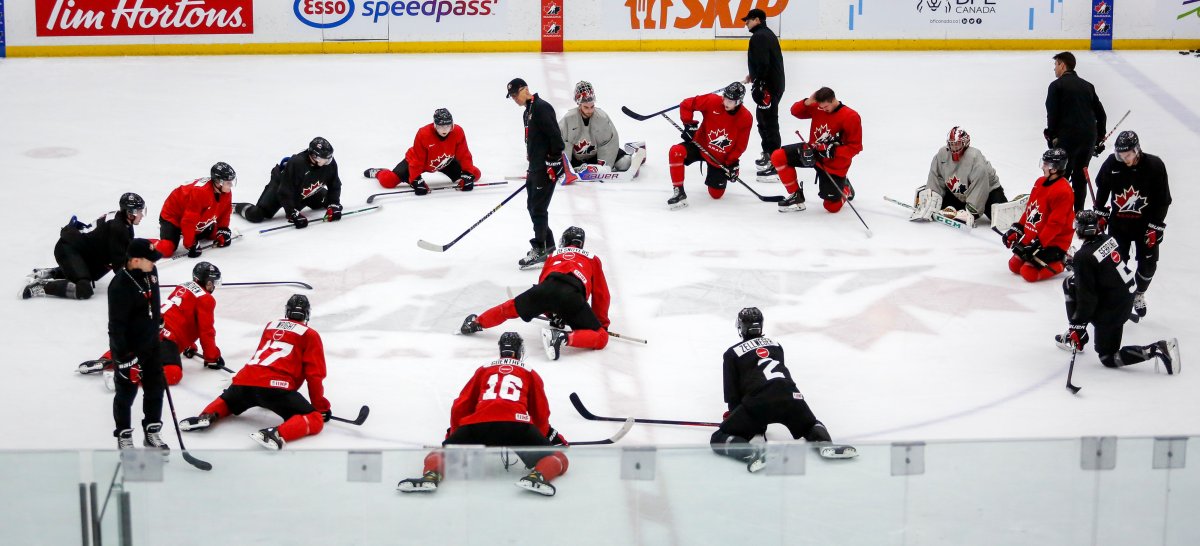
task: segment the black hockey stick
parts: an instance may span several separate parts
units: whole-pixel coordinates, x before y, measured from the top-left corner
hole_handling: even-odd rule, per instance
[[[621,334],[605,330],[610,337],[634,343],[648,344],[647,340]],[[549,323],[550,319],[543,315],[539,315],[533,318]],[[509,299],[513,299],[514,296],[511,287],[506,287],[507,294]]]
[[[763,196],[743,181],[730,170],[722,165],[703,147],[696,143],[696,148],[705,156],[712,167],[719,167],[724,171],[728,178],[738,182],[763,202],[780,202],[784,200],[785,196]],[[664,114],[660,114],[662,118],[666,120],[682,133],[684,131],[682,127],[672,119]]]
[[[382,207],[378,205],[362,208],[342,212],[343,217],[366,212],[377,210]],[[286,223],[279,226],[259,230],[260,235],[280,230],[295,227],[290,223]],[[314,219],[310,219],[308,223],[315,223],[326,222],[324,214]]]
[[[211,242],[211,243],[197,247],[202,251],[210,249],[216,247],[216,242]],[[172,256],[167,260],[172,261],[177,260],[188,257],[186,252],[182,254],[177,254]],[[230,240],[231,241],[241,238],[242,234],[238,231],[234,230]]]
[[[415,189],[408,189],[372,194],[366,199],[366,203],[370,204],[373,203],[376,198],[393,195],[410,193],[414,193]],[[492,182],[478,183],[474,184],[475,188],[487,186],[504,185],[508,183],[507,181],[501,181],[499,182]],[[430,188],[430,191],[435,191],[453,188],[458,189],[453,185]]]
[[[866,230],[868,239],[873,237],[873,233],[849,198],[845,196],[845,187],[838,187],[838,191],[842,194],[845,202],[851,209],[858,218]],[[835,186],[840,186],[831,176],[830,179],[834,181]]]
[[[1077,350],[1073,348],[1072,350],[1067,380],[1066,387],[1072,394],[1077,394],[1081,388],[1072,384],[1073,369],[1076,361]]]
[[[690,421],[630,418],[606,417],[596,415],[587,410],[582,403],[577,393],[571,393],[570,399],[575,408],[585,419],[590,420],[621,422],[631,419],[636,423],[690,426],[713,427],[719,427],[721,423]]]
[[[360,427],[366,420],[369,414],[369,407],[365,405],[361,407],[356,419],[352,420],[332,415],[330,417],[331,420],[352,424]]]
[[[275,286],[294,286],[310,290],[314,287],[307,283],[299,281],[259,281],[255,282],[238,282],[222,283],[221,286],[226,287],[232,287]],[[174,288],[181,285],[176,284],[169,284],[165,285],[160,285],[160,288]]]
[[[219,369],[227,372],[231,374],[236,374],[236,372],[230,368],[222,364],[218,367],[214,368],[210,367],[205,363],[205,367],[209,367],[211,369]],[[200,357],[203,361],[206,357],[201,353],[195,353],[193,356]]]
[[[572,446],[593,445],[603,445],[612,444],[624,437],[631,429],[635,422],[634,418],[628,418],[624,421],[624,425],[612,436],[606,439],[591,441],[573,442],[569,444]]]
[[[193,456],[186,450],[178,424],[178,421],[169,386],[164,381],[164,387],[171,413],[172,418],[172,422],[176,431],[182,456],[186,462],[199,469],[205,471],[211,471],[212,465],[205,461],[198,459]]]
[[[675,105],[651,114],[642,115],[635,112],[628,108],[629,107],[622,106],[622,112],[634,119],[640,121],[644,121],[654,117],[674,110],[680,108],[680,104],[675,104]],[[724,87],[713,91],[710,94],[718,93],[724,90]]]
[[[481,218],[465,231],[449,243],[444,245],[437,245],[429,242],[422,239],[418,241],[418,246],[423,249],[435,252],[444,252],[455,244],[497,211],[508,202],[525,189],[528,183],[523,184],[515,191],[507,197],[499,204]]]

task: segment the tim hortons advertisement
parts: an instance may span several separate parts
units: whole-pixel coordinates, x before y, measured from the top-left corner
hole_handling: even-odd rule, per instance
[[[740,19],[752,8],[762,9],[768,17],[778,16],[787,6],[789,0],[625,0],[624,5],[628,10],[631,29],[665,29],[722,28],[729,29],[745,27]]]
[[[37,35],[44,37],[226,34],[253,34],[253,0],[35,0]]]

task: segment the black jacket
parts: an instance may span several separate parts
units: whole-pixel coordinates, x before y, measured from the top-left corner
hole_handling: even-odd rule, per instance
[[[778,39],[774,32],[765,25],[760,23],[752,31],[747,54],[748,68],[754,87],[763,87],[770,92],[773,97],[778,97],[783,94],[785,87],[785,75],[782,54]]]
[[[327,192],[324,201],[325,206],[340,204],[341,183],[336,159],[332,159],[330,163],[323,167],[315,166],[309,159],[307,149],[292,156],[273,169],[272,178],[278,181],[277,194],[279,202],[288,216],[301,207],[301,201],[323,190]]]
[[[563,153],[564,145],[554,108],[547,102],[541,99],[537,94],[533,94],[531,99],[526,105],[523,117],[527,150],[527,157],[530,173],[544,172],[546,168],[546,162],[559,157]]]
[[[1113,221],[1118,223],[1131,222],[1164,224],[1169,206],[1172,202],[1165,165],[1159,157],[1143,153],[1138,163],[1131,168],[1117,158],[1115,154],[1109,156],[1096,174],[1096,202],[1101,205],[1110,207]]]
[[[122,269],[118,270],[108,289],[109,320],[108,325],[110,351],[113,359],[126,362],[140,352],[151,350],[157,345],[161,326],[160,299],[157,269],[149,273],[133,270]]]
[[[72,248],[82,256],[88,267],[93,273],[93,280],[97,280],[109,270],[117,271],[125,266],[127,248],[134,234],[134,228],[129,222],[126,214],[117,211],[112,219],[107,214],[97,219],[92,229],[83,232],[69,224],[60,230],[60,239],[62,243]]]
[[[1075,308],[1069,319],[1071,324],[1123,324],[1132,311],[1133,294],[1135,289],[1134,274],[1117,252],[1118,242],[1109,235],[1101,235],[1083,243],[1073,258],[1073,272]]]
[[[1103,139],[1107,120],[1105,112],[1092,84],[1081,78],[1073,71],[1068,71],[1050,83],[1046,100],[1048,137],[1059,140],[1057,146],[1066,149],[1085,147],[1093,147]]]

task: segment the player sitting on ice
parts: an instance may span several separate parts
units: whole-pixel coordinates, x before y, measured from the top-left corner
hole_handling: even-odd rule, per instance
[[[803,188],[797,182],[795,167],[815,169],[819,196],[823,201],[823,206],[828,212],[835,213],[841,209],[846,201],[854,198],[854,190],[847,176],[853,157],[863,150],[861,118],[857,112],[837,99],[833,90],[824,86],[807,98],[792,105],[791,114],[798,119],[811,119],[809,141],[784,146],[772,153],[771,160],[789,196],[778,204],[778,212],[805,211]]]
[[[161,310],[163,324],[159,331],[160,345],[160,358],[168,385],[177,385],[182,379],[182,368],[180,354],[190,358],[197,354],[197,340],[203,349],[204,366],[210,369],[224,369],[225,362],[215,341],[214,313],[216,301],[212,294],[221,284],[221,272],[215,265],[202,260],[193,269],[193,281],[182,284],[175,288],[169,297],[162,301]],[[101,358],[80,363],[77,370],[80,374],[90,374],[103,371],[106,387],[113,388],[113,362],[110,352],[106,352]],[[131,372],[129,379],[135,384],[141,384],[137,372]]]
[[[821,455],[828,458],[851,458],[857,456],[857,450],[850,446],[830,444],[831,438],[826,428],[814,415],[798,389],[784,363],[784,352],[782,346],[763,335],[763,315],[757,307],[741,309],[737,316],[736,327],[742,340],[725,351],[723,357],[724,399],[728,406],[719,429],[711,435],[710,444],[715,453],[745,462],[749,472],[756,472],[765,466],[766,454],[763,444],[751,445],[751,438],[765,434],[769,423],[785,424],[794,439],[804,438],[810,442],[822,442]]]
[[[216,399],[203,409],[200,415],[180,420],[180,430],[187,431],[207,429],[219,419],[232,415],[239,415],[252,407],[262,407],[275,413],[285,421],[278,426],[263,429],[251,434],[251,438],[267,449],[280,450],[288,442],[320,433],[332,414],[329,403],[324,394],[323,381],[326,376],[326,364],[322,341],[316,330],[307,325],[312,310],[306,296],[297,294],[290,297],[285,307],[285,318],[268,323],[263,332],[258,349],[242,369],[233,377],[232,384]],[[309,399],[305,399],[297,390],[307,381]]]
[[[49,296],[80,300],[89,299],[94,293],[95,282],[107,275],[109,271],[118,272],[125,268],[127,259],[126,251],[134,234],[134,226],[138,225],[144,216],[145,202],[141,196],[135,193],[124,193],[119,200],[118,212],[104,214],[91,225],[85,224],[74,217],[61,230],[53,252],[58,267],[34,269],[22,293],[22,299]]]
[[[499,359],[477,369],[452,405],[449,428],[442,446],[459,444],[517,448],[530,447],[539,448],[564,447],[569,444],[548,422],[550,412],[541,377],[535,371],[524,367],[524,342],[517,332],[504,332],[499,339]],[[567,471],[568,459],[560,449],[518,449],[517,455],[531,472],[517,481],[516,486],[542,495],[553,496],[557,490],[550,482]],[[434,451],[425,456],[423,477],[401,480],[396,487],[401,492],[435,492],[445,475],[444,452]]]
[[[575,86],[574,99],[578,107],[568,111],[559,122],[560,128],[569,162],[579,177],[586,180],[595,179],[606,173],[633,171],[631,178],[635,178],[646,156],[645,142],[620,144],[618,132],[611,119],[605,111],[595,106],[595,92],[590,82],[580,81]],[[573,180],[569,173],[565,185]]]
[[[230,245],[233,237],[229,225],[232,206],[232,190],[236,182],[236,173],[230,165],[219,161],[210,168],[210,177],[197,179],[172,190],[165,202],[160,217],[160,238],[155,245],[164,256],[173,256],[181,240],[189,258],[198,258],[201,254],[200,239],[213,240],[216,247],[225,247]]]
[[[723,196],[728,182],[739,176],[740,158],[747,146],[750,132],[753,125],[753,117],[742,104],[746,87],[740,82],[733,82],[726,87],[720,95],[708,94],[684,99],[680,104],[680,118],[685,127],[680,135],[684,142],[671,146],[668,156],[674,195],[666,202],[673,211],[687,206],[687,196],[683,186],[685,171],[685,166],[703,160],[709,168],[705,182],[712,199],[719,199]],[[694,113],[700,113],[703,118],[701,124],[694,121]]]
[[[1036,181],[1020,219],[1003,234],[1004,244],[1014,252],[1009,261],[1010,272],[1021,275],[1029,283],[1051,278],[1064,270],[1064,258],[1072,240],[1073,194],[1070,184],[1063,177],[1067,164],[1067,154],[1064,150],[1056,148],[1045,152],[1042,157],[1042,170],[1044,175]]]
[[[1082,351],[1089,340],[1087,325],[1092,324],[1096,335],[1095,348],[1103,365],[1110,368],[1117,368],[1156,358],[1161,360],[1169,375],[1181,370],[1181,362],[1177,339],[1161,340],[1149,345],[1121,346],[1123,326],[1130,316],[1133,305],[1135,286],[1134,275],[1120,255],[1118,241],[1105,233],[1107,218],[1102,212],[1086,210],[1076,214],[1075,232],[1082,243],[1073,258],[1073,274],[1065,279],[1063,284],[1069,327],[1065,334],[1055,336],[1056,343],[1064,350]]]
[[[431,188],[423,178],[423,174],[438,172],[449,178],[456,190],[471,191],[482,173],[473,163],[473,157],[468,147],[464,130],[459,126],[455,125],[451,114],[446,108],[438,108],[433,115],[433,122],[417,131],[412,147],[407,150],[405,157],[394,169],[368,168],[363,173],[365,177],[377,179],[382,187],[390,189],[397,187],[402,181],[413,188],[415,194],[419,196],[428,194]]]
[[[301,212],[306,207],[316,210],[325,209],[324,220],[328,222],[341,220],[343,207],[340,203],[341,185],[337,163],[333,156],[333,147],[325,138],[317,136],[311,141],[307,149],[285,158],[272,169],[270,179],[257,203],[235,203],[233,211],[254,224],[272,218],[282,207],[289,223],[299,230],[308,226],[308,219]]]
[[[960,127],[956,126],[951,129],[947,137],[946,146],[940,149],[932,160],[926,185],[918,187],[914,210],[909,220],[916,221],[929,221],[934,212],[940,211],[944,216],[964,223],[969,227],[974,227],[977,217],[986,216],[990,218],[992,205],[1008,202],[994,169],[981,151],[970,145],[970,135]]]
[[[553,251],[543,265],[538,284],[509,300],[478,315],[472,314],[465,318],[460,330],[462,334],[468,335],[497,326],[510,319],[519,318],[527,322],[543,314],[551,319],[551,327],[542,330],[543,343],[548,359],[558,360],[562,345],[600,350],[607,346],[608,336],[610,295],[600,259],[584,249],[585,233],[582,228],[571,226],[562,233],[560,247]],[[569,326],[571,331],[564,330],[562,326]]]

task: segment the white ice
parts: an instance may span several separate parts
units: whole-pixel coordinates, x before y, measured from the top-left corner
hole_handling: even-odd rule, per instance
[[[1074,397],[1063,388],[1069,357],[1051,339],[1067,327],[1059,278],[1031,285],[1007,272],[1008,253],[986,227],[967,234],[930,224],[915,224],[883,195],[909,200],[950,127],[961,124],[996,168],[1009,196],[1028,192],[1039,171],[1046,85],[1053,79],[1051,53],[787,53],[787,106],[825,85],[863,116],[865,149],[849,171],[859,196],[853,203],[875,235],[870,239],[849,206],[835,216],[822,210],[807,172],[808,211],[783,215],[736,184],[718,201],[708,199],[697,167],[687,170],[691,208],[671,212],[666,151],[679,137],[664,120],[632,121],[619,107],[650,112],[742,78],[746,72],[743,52],[570,54],[305,56],[79,59],[7,59],[0,63],[0,171],[6,191],[1,272],[9,281],[3,314],[0,446],[6,449],[111,449],[111,397],[97,377],[75,375],[76,364],[106,350],[106,278],[91,301],[19,300],[22,278],[34,267],[49,267],[59,228],[74,214],[87,221],[114,207],[121,192],[138,191],[150,204],[138,236],[157,237],[157,212],[170,190],[226,160],[240,173],[234,200],[255,201],[272,165],[321,134],[335,146],[348,210],[382,189],[361,170],[395,165],[435,108],[448,107],[465,132],[486,181],[524,172],[521,111],[501,93],[508,79],[521,75],[563,114],[575,81],[590,80],[625,141],[647,140],[650,159],[635,183],[581,184],[556,189],[550,219],[556,235],[571,224],[587,229],[587,247],[602,257],[612,291],[612,330],[650,340],[645,347],[614,340],[601,352],[567,349],[561,361],[549,362],[540,350],[539,324],[514,321],[470,338],[454,334],[466,313],[480,313],[536,280],[536,272],[516,269],[532,230],[520,195],[444,255],[420,250],[415,241],[449,242],[518,186],[384,199],[382,212],[265,236],[237,217],[232,224],[247,236],[229,248],[205,253],[229,281],[302,280],[312,284],[313,325],[324,337],[329,368],[326,390],[335,412],[349,418],[365,403],[372,415],[363,428],[331,424],[319,435],[289,444],[288,450],[418,447],[439,442],[448,424],[449,405],[476,367],[493,358],[501,331],[518,330],[529,344],[527,363],[544,377],[556,427],[575,441],[606,437],[617,425],[585,421],[571,408],[567,395],[576,391],[596,414],[719,421],[723,409],[720,353],[736,340],[733,317],[743,306],[759,306],[766,316],[766,333],[786,346],[788,366],[813,409],[838,440],[863,443],[916,440],[1196,434],[1200,374],[1168,376],[1149,362],[1114,371],[1101,366],[1092,350],[1079,356],[1073,381],[1084,389]],[[1191,210],[1197,191],[1197,60],[1170,52],[1080,53],[1079,73],[1095,85],[1112,123],[1131,108],[1123,129],[1138,130],[1145,151],[1162,156],[1172,177],[1174,201],[1157,276],[1148,294],[1149,317],[1124,329],[1126,345],[1178,336],[1185,359],[1197,343],[1197,222]],[[217,292],[217,340],[230,367],[239,368],[254,350],[263,325],[280,315],[291,288],[224,288]],[[192,449],[254,449],[248,433],[277,423],[276,416],[259,409],[186,439]],[[229,377],[186,360],[183,383],[172,389],[180,418],[196,413],[221,392]],[[622,444],[704,445],[706,429],[636,426]],[[163,283],[188,280],[193,259],[161,263]],[[808,125],[781,112],[785,144]],[[747,178],[759,145],[756,132],[742,161]],[[749,181],[757,192],[779,195],[781,186]]]

